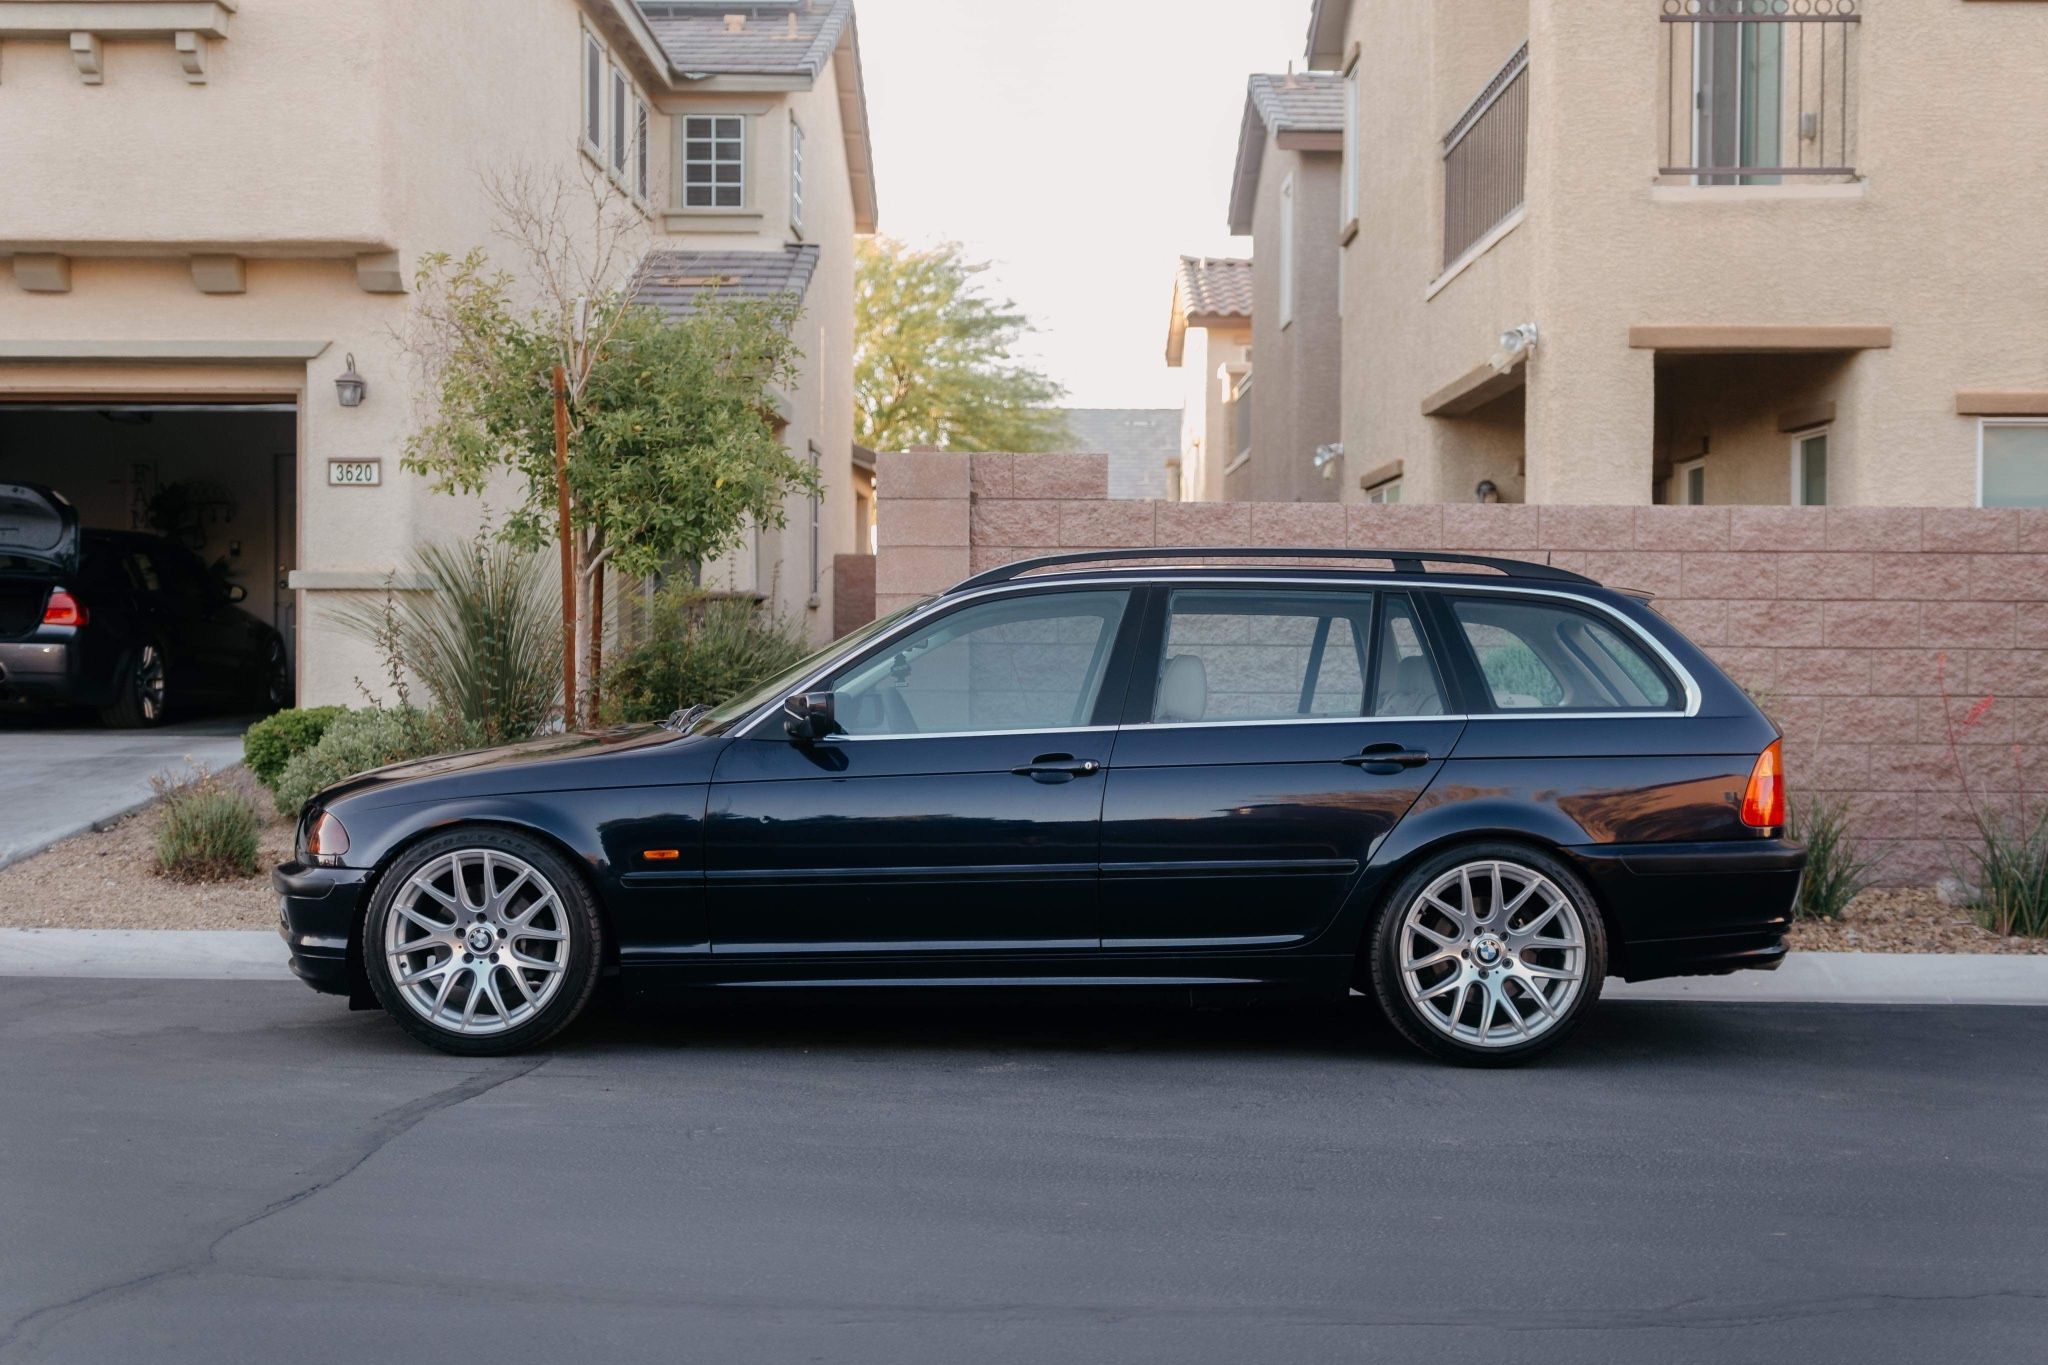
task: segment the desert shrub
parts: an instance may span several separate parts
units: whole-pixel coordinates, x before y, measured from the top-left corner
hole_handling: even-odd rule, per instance
[[[756,686],[801,660],[810,650],[799,628],[741,600],[709,597],[689,584],[664,587],[650,606],[641,642],[624,649],[604,673],[604,716],[610,722],[661,721],[677,709],[701,703],[717,705]]]
[[[250,876],[258,870],[260,832],[263,818],[249,792],[203,768],[181,780],[163,774],[152,781],[163,802],[162,822],[157,835],[156,852],[159,873],[177,880],[192,882],[213,881]]]
[[[1956,715],[1946,683],[1947,654],[1937,655],[1936,683],[1941,697],[1949,760],[1959,776],[1966,812],[1977,837],[1958,860],[1950,849],[1961,882],[1971,893],[1974,912],[1981,925],[1999,936],[2048,937],[2048,810],[2036,811],[2023,791],[2014,795],[2009,806],[1994,799],[1986,781],[1973,782],[1967,755],[1977,751],[1963,743],[1994,710],[1996,697],[1987,693]],[[2016,745],[2010,750],[2017,766],[2021,754]]]
[[[334,719],[316,744],[289,760],[273,787],[279,812],[295,816],[309,798],[327,787],[363,772],[400,762],[481,747],[490,742],[479,728],[453,716],[402,706],[352,710]]]
[[[1788,832],[1791,838],[1806,845],[1808,861],[1794,910],[1795,918],[1836,920],[1854,897],[1870,884],[1876,863],[1859,857],[1848,829],[1849,802],[1824,796],[1794,798],[1790,803]]]
[[[343,706],[282,710],[257,722],[244,734],[244,757],[247,767],[265,786],[274,787],[287,762],[293,757],[316,744],[331,722],[347,710]]]
[[[338,614],[343,629],[378,646],[402,702],[406,674],[419,681],[439,709],[455,716],[493,743],[529,738],[546,726],[558,708],[562,661],[560,590],[546,557],[481,535],[471,543],[422,546],[411,555],[410,568],[428,588],[419,592],[389,592],[378,610],[353,609]]]

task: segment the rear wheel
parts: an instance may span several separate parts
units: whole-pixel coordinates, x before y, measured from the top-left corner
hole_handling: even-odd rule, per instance
[[[283,641],[280,637],[272,637],[265,648],[258,701],[260,708],[266,715],[289,707],[292,700],[292,680]]]
[[[155,644],[146,644],[123,660],[114,703],[99,710],[102,723],[112,728],[140,728],[161,723],[167,714],[169,697],[167,672],[162,651]]]
[[[597,980],[602,937],[596,907],[583,882],[553,851],[531,838],[501,829],[468,829],[437,836],[411,849],[381,878],[365,924],[363,960],[377,999],[407,1032],[437,1048],[462,1055],[498,1055],[537,1046],[567,1027],[585,1007]]]
[[[1554,857],[1516,844],[1482,844],[1453,849],[1420,863],[1394,889],[1380,914],[1369,951],[1372,991],[1385,1015],[1410,1042],[1440,1058],[1465,1064],[1504,1065],[1527,1061],[1559,1045],[1593,1011],[1607,970],[1604,925],[1587,887],[1573,871]]]

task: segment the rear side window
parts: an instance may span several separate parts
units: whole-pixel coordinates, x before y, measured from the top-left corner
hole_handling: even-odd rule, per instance
[[[1356,717],[1365,714],[1366,640],[1370,627],[1371,596],[1365,592],[1174,591],[1150,719],[1160,724],[1226,720],[1279,721],[1324,717]]]
[[[1449,603],[1481,670],[1494,706],[1503,711],[1675,710],[1678,690],[1664,668],[1611,624],[1582,609],[1568,605],[1524,599],[1455,597]]]
[[[1446,711],[1441,686],[1425,648],[1412,605],[1406,596],[1390,594],[1384,598],[1375,663],[1375,716],[1413,717],[1441,715]]]

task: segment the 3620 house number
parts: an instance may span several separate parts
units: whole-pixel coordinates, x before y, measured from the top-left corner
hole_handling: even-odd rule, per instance
[[[329,460],[328,465],[328,482],[335,486],[375,486],[381,484],[381,460]]]

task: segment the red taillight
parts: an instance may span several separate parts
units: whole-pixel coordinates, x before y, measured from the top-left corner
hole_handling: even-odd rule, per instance
[[[60,587],[51,592],[46,603],[41,624],[48,626],[84,626],[88,620],[88,613],[72,594]]]
[[[1742,823],[1753,828],[1776,828],[1786,824],[1786,798],[1780,741],[1773,741],[1759,756],[1752,770],[1743,798],[1740,815]]]

